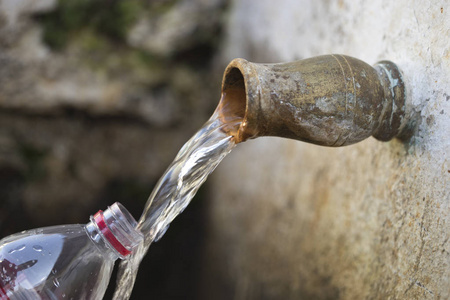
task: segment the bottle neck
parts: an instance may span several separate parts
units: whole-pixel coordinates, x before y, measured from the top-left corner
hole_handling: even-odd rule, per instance
[[[90,237],[105,254],[115,261],[118,258],[124,259],[133,252],[133,251],[143,240],[143,236],[141,232],[136,229],[137,223],[135,219],[132,216],[120,203],[116,202],[104,212],[100,210],[95,215],[90,218],[91,222],[85,226],[87,232]]]

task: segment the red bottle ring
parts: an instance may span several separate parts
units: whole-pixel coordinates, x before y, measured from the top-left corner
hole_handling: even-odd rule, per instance
[[[131,251],[125,248],[117,239],[113,234],[107,225],[104,218],[102,209],[101,211],[100,209],[94,216],[94,220],[98,226],[101,232],[107,240],[114,248],[116,250],[123,256],[127,256],[132,253],[131,252]]]

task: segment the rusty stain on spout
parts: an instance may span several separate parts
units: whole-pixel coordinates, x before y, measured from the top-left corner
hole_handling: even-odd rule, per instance
[[[406,125],[405,108],[405,87],[399,68],[391,61],[383,61],[371,66],[360,60],[342,55],[324,55],[290,63],[272,64],[258,64],[249,62],[243,59],[236,59],[230,62],[225,71],[222,84],[222,98],[217,109],[223,120],[239,118],[243,120],[239,128],[229,128],[230,134],[234,136],[236,142],[242,142],[248,139],[263,136],[275,136],[295,139],[320,145],[336,147],[353,144],[372,136],[383,141],[387,141],[401,134]]]

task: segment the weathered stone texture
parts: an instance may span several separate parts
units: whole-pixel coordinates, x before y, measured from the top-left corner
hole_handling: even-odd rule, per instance
[[[371,138],[356,145],[333,149],[274,138],[261,138],[239,145],[219,167],[212,179],[214,184],[210,215],[208,270],[205,277],[206,296],[223,299],[450,299],[450,109],[450,7],[447,1],[278,1],[247,1],[234,1],[228,27],[228,39],[223,51],[224,61],[239,56],[255,62],[280,62],[329,53],[343,53],[372,63],[385,58],[396,62],[404,72],[411,107],[417,114],[417,126],[413,136],[404,142],[397,140],[384,143]]]

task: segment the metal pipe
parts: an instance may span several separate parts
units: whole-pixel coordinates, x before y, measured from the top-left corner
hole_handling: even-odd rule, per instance
[[[325,146],[341,146],[353,144],[372,136],[382,141],[387,141],[400,134],[406,125],[405,108],[405,87],[399,68],[391,61],[383,61],[371,66],[360,60],[342,55],[324,55],[290,63],[272,64],[263,64],[251,63],[244,59],[236,59],[230,62],[225,71],[222,84],[222,98],[217,109],[221,117],[225,122],[229,119],[242,118],[242,124],[232,132],[236,142],[242,142],[248,139],[263,136],[275,136],[295,139]]]

